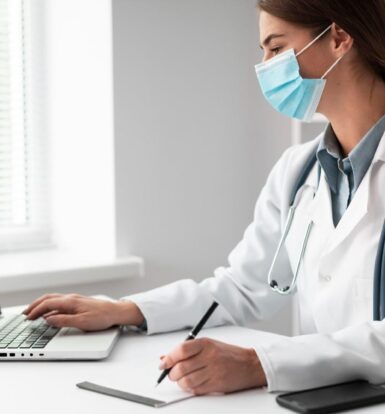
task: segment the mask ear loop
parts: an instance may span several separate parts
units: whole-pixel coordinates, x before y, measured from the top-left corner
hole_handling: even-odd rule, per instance
[[[298,56],[308,49],[310,47],[320,38],[329,30],[331,29],[332,25],[331,23],[327,28],[323,31],[307,45],[300,51],[295,55]]]
[[[340,57],[339,57],[325,73],[321,78],[322,79],[324,79],[334,68],[340,61],[343,57],[344,55]]]

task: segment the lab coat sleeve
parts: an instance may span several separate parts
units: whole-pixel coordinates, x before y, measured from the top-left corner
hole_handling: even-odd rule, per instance
[[[350,327],[331,333],[321,333],[284,338],[269,346],[256,346],[255,349],[261,361],[268,383],[268,391],[272,392],[279,391],[295,391],[319,387],[359,379],[363,379],[375,384],[385,383],[385,329],[385,320],[383,321],[369,322]]]
[[[267,274],[282,231],[282,207],[288,203],[283,198],[284,188],[291,188],[291,184],[285,186],[285,178],[290,164],[289,160],[293,147],[290,147],[282,156],[271,171],[256,203],[252,222],[246,229],[241,240],[230,253],[228,257],[229,266],[215,268],[213,277],[209,277],[198,283],[190,279],[185,279],[145,292],[124,297],[119,300],[130,300],[137,304],[146,319],[148,334],[190,328],[199,320],[214,300],[220,304],[205,326],[208,327],[230,324],[252,327],[259,320],[268,318],[291,300],[287,297],[275,294],[267,285]],[[286,251],[283,250],[276,267],[281,269],[280,277],[289,279],[292,274]]]

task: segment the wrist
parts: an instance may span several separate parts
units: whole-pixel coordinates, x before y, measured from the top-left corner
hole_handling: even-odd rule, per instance
[[[144,316],[139,308],[134,302],[130,301],[119,301],[115,303],[116,307],[115,318],[115,324],[122,325],[133,325],[137,326],[141,325],[144,321]]]
[[[252,372],[250,377],[252,381],[252,386],[257,387],[262,387],[267,386],[267,381],[266,376],[259,358],[254,348],[248,348],[247,350],[248,354],[248,358],[249,362]]]

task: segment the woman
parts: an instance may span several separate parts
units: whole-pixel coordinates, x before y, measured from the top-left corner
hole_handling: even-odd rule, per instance
[[[275,290],[291,292],[290,281],[297,270],[304,235],[309,230],[305,253],[299,262],[296,292],[298,298],[301,336],[285,339],[271,346],[255,345],[251,350],[204,338],[182,343],[162,359],[161,368],[172,367],[169,377],[183,388],[197,394],[228,392],[267,385],[270,391],[304,389],[361,378],[377,383],[385,382],[385,325],[380,321],[373,322],[372,307],[373,270],[385,211],[385,141],[383,137],[385,129],[385,0],[259,0],[261,46],[264,53],[263,62],[255,67],[265,97],[277,110],[291,117],[308,120],[316,110],[326,116],[330,122],[325,131],[311,142],[289,148],[273,168],[256,204],[253,221],[246,230],[243,238],[229,255],[229,266],[215,269],[215,276],[198,283],[191,280],[181,280],[151,291],[126,297],[116,304],[77,295],[48,294],[33,302],[25,311],[31,320],[44,314],[48,323],[58,326],[72,326],[87,330],[103,329],[115,324],[145,325],[149,334],[192,326],[216,298],[220,305],[206,326],[229,324],[250,326],[257,320],[268,317],[288,303],[289,295],[279,294]],[[299,175],[312,154],[316,154],[317,161],[306,176],[295,198],[296,210],[289,233],[272,267],[273,258],[288,219],[290,194]]]

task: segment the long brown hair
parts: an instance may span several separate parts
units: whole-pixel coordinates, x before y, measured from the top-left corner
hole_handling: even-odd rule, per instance
[[[318,33],[329,25],[334,22],[351,36],[354,40],[355,46],[359,54],[380,78],[385,81],[385,0],[258,0],[258,5],[259,9],[286,21],[314,30],[314,33]]]

